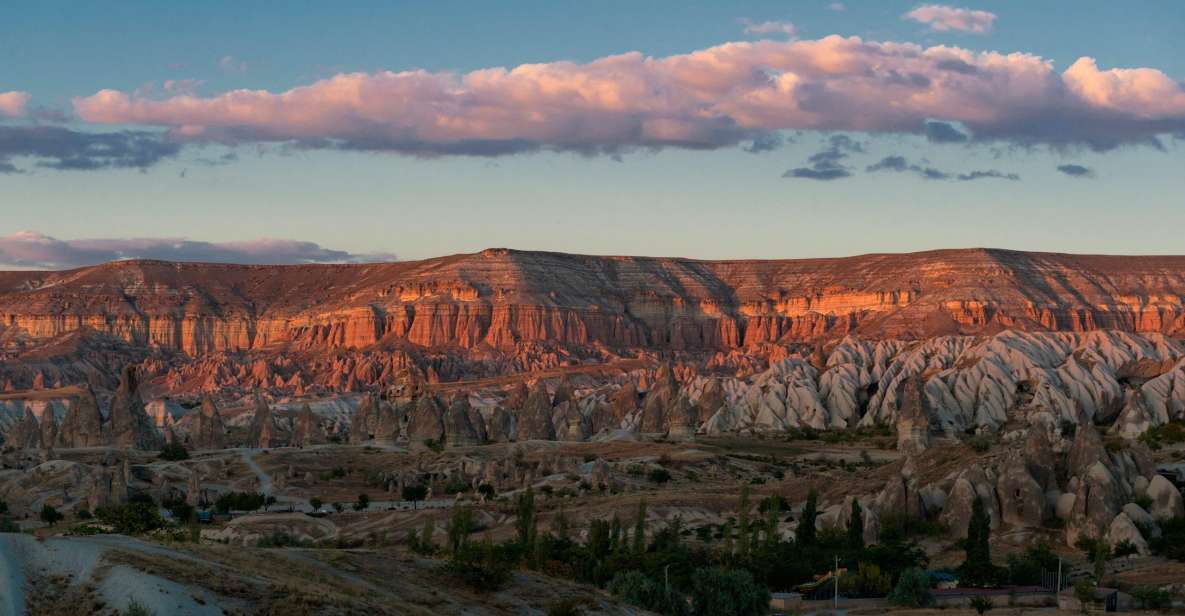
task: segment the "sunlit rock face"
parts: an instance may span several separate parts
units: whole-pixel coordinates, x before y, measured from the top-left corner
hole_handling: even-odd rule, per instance
[[[602,257],[498,249],[421,261],[364,265],[253,266],[127,261],[63,272],[11,272],[0,274],[0,322],[32,338],[47,338],[82,329],[103,332],[136,344],[174,349],[192,355],[265,348],[282,342],[295,350],[361,348],[384,339],[402,339],[417,345],[510,348],[527,340],[687,350],[745,348],[767,343],[835,338],[850,333],[877,339],[989,333],[1004,328],[1079,332],[1103,329],[1173,334],[1185,332],[1185,257],[1097,257],[977,249],[810,260],[700,261],[668,258]]]

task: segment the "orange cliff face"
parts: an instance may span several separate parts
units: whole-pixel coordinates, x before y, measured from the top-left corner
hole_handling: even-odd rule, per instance
[[[254,266],[128,261],[61,272],[0,272],[0,329],[39,340],[86,328],[106,333],[137,345],[175,350],[191,355],[276,348],[310,351],[365,348],[381,341],[401,341],[429,348],[447,347],[511,349],[532,342],[631,348],[718,351],[835,337],[854,332],[866,337],[922,337],[936,334],[989,332],[1005,327],[1074,331],[1109,329],[1185,334],[1185,257],[1121,257],[1050,254],[978,249],[804,260],[703,261],[671,258],[603,257],[497,249],[420,261],[365,265]]]

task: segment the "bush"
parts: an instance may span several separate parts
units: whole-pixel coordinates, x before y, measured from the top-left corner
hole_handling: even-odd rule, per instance
[[[929,587],[929,578],[922,569],[914,567],[903,571],[895,587],[888,597],[890,604],[906,607],[924,607],[932,604],[932,598]]]
[[[1114,558],[1118,558],[1138,554],[1138,549],[1134,544],[1127,540],[1123,540],[1114,546],[1111,555]]]
[[[79,509],[76,513],[77,518],[81,520],[88,520],[93,518],[92,514],[89,510],[84,508],[85,509]]]
[[[64,515],[59,512],[53,507],[51,505],[45,504],[42,509],[39,515],[40,519],[47,524],[52,525],[64,519]]]
[[[650,470],[648,474],[648,479],[652,482],[660,484],[664,484],[672,479],[671,473],[664,468],[658,467]]]
[[[1185,562],[1185,518],[1175,517],[1160,521],[1161,536],[1153,539],[1150,543],[1150,548],[1155,554],[1176,560]]]
[[[367,494],[363,493],[358,496],[358,498],[353,505],[353,509],[356,511],[363,511],[369,508],[370,502],[370,498]]]
[[[992,444],[990,439],[982,436],[974,436],[967,439],[966,444],[978,453],[984,453],[990,450]]]
[[[1130,590],[1135,606],[1140,609],[1161,610],[1171,609],[1173,601],[1172,594],[1167,590],[1154,587],[1136,587]]]
[[[275,531],[269,535],[265,536],[257,541],[256,547],[263,548],[309,547],[312,545],[300,540],[293,536],[283,531]]]
[[[983,596],[975,596],[970,601],[970,605],[977,613],[981,615],[988,611],[992,610],[995,606],[993,601],[989,597]]]
[[[112,525],[116,533],[130,535],[142,534],[163,527],[165,522],[160,516],[157,508],[151,501],[137,500],[117,506],[103,507],[96,509],[95,515],[100,521]]]
[[[129,603],[127,609],[123,612],[124,616],[155,616],[154,612],[133,598]]]
[[[768,613],[770,601],[770,591],[763,585],[756,583],[750,573],[744,570],[725,570],[717,568],[708,568],[696,571],[692,578],[692,615],[697,616],[713,616],[724,614],[735,616],[763,616]]]
[[[890,576],[883,573],[879,566],[861,562],[858,566],[857,572],[846,575],[840,579],[840,588],[846,595],[866,598],[886,596],[892,588],[892,581]]]
[[[1185,423],[1177,422],[1172,422],[1158,426],[1152,427],[1139,437],[1139,440],[1147,445],[1152,449],[1157,450],[1166,445],[1170,445],[1185,442]]]
[[[676,591],[672,590],[668,592],[663,585],[650,578],[640,571],[630,570],[616,575],[610,583],[608,588],[610,592],[624,601],[641,608],[670,616],[683,616],[688,613],[687,603],[684,597]]]
[[[158,457],[159,459],[169,461],[177,461],[189,459],[190,456],[184,446],[175,442],[167,444],[162,448]]]
[[[267,502],[267,498],[261,493],[249,492],[228,492],[219,496],[215,503],[215,510],[221,514],[225,514],[233,510],[244,511],[254,511],[264,507]]]

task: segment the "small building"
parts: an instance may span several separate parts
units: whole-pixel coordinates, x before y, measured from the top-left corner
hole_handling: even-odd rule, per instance
[[[801,608],[803,600],[803,594],[794,592],[779,592],[771,594],[770,609],[777,611],[797,611]]]

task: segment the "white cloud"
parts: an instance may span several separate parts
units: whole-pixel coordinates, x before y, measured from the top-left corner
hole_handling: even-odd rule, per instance
[[[793,23],[782,21],[765,21],[757,23],[745,18],[738,21],[745,26],[744,31],[747,34],[763,35],[774,34],[781,34],[792,38],[797,32],[797,28]]]
[[[991,12],[934,4],[920,6],[905,14],[903,18],[926,24],[934,31],[949,31],[953,30],[977,34],[985,34],[991,31],[997,16]]]

